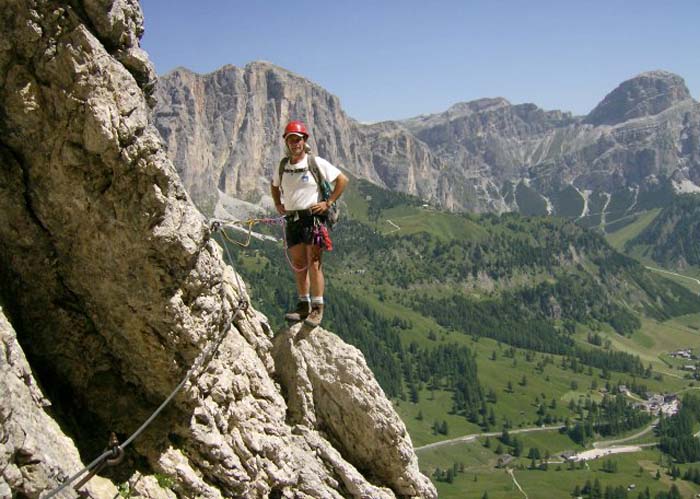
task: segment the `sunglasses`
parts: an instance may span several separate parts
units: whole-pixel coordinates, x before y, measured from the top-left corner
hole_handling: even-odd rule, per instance
[[[296,135],[289,135],[286,140],[286,142],[290,143],[295,144],[304,140],[304,138],[300,136]]]

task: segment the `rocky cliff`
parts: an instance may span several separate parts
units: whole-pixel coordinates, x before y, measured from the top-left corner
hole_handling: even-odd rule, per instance
[[[254,63],[242,69],[226,66],[209,75],[198,75],[184,69],[178,69],[167,75],[158,87],[156,93],[158,104],[154,113],[156,124],[168,147],[168,151],[192,197],[205,208],[213,209],[218,199],[217,190],[248,202],[257,203],[269,192],[269,176],[278,163],[282,153],[280,133],[290,116],[310,116],[309,125],[320,130],[332,123],[338,133],[314,135],[319,139],[316,146],[357,163],[358,158],[351,145],[351,133],[357,126],[341,111],[338,99],[300,77],[265,63]],[[362,172],[371,176],[371,171]]]
[[[435,489],[419,471],[409,436],[357,351],[326,330],[302,331],[297,327],[273,335],[264,316],[247,306],[247,288],[224,262],[206,221],[192,203],[149,120],[148,99],[155,79],[151,66],[138,41],[142,28],[142,13],[136,0],[87,0],[74,2],[9,0],[0,13],[0,223],[0,390],[0,497],[39,497],[72,475],[104,450],[110,431],[127,443],[124,462],[89,481],[84,492],[91,497],[115,497],[116,485],[145,497],[435,497]],[[133,444],[128,439],[181,381],[182,389]],[[214,185],[245,185],[245,179],[219,174]],[[253,117],[247,116],[242,126],[253,126]],[[75,497],[68,487],[59,497]]]
[[[181,68],[161,77],[155,93],[157,104],[154,111],[154,121],[168,147],[168,153],[194,200],[206,212],[214,212],[232,198],[238,199],[238,207],[234,202],[232,210],[253,211],[257,206],[270,207],[269,188],[270,179],[282,155],[281,131],[289,120],[302,118],[312,130],[310,143],[314,150],[351,174],[368,179],[381,186],[414,194],[436,202],[449,195],[438,174],[443,165],[431,152],[428,147],[397,123],[387,122],[367,126],[359,124],[343,113],[339,99],[317,85],[295,74],[267,62],[254,62],[242,68],[227,65],[212,73],[200,75]]]
[[[700,190],[700,104],[692,99],[681,77],[662,71],[645,72],[619,85],[586,118],[559,111],[545,111],[532,104],[513,105],[501,97],[457,104],[445,112],[401,121],[362,125],[344,115],[338,99],[304,78],[268,63],[257,62],[240,69],[229,65],[208,75],[196,75],[182,68],[162,77],[156,96],[155,124],[168,143],[169,154],[197,203],[208,213],[236,198],[256,203],[255,207],[238,205],[242,212],[265,206],[269,179],[281,153],[280,131],[288,119],[299,118],[310,124],[315,150],[351,173],[391,189],[409,193],[452,210],[485,211],[529,211],[513,186],[522,185],[534,191],[551,213],[564,213],[556,198],[573,195],[581,199],[576,217],[587,215],[590,196],[609,199],[616,194],[657,190],[660,182],[669,181],[679,190]]]

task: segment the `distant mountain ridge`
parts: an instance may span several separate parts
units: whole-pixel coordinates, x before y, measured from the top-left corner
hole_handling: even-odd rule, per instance
[[[418,196],[428,202],[453,211],[547,213],[561,214],[562,197],[574,216],[594,216],[590,224],[605,224],[607,207],[622,208],[617,215],[633,208],[638,196],[665,188],[700,191],[700,104],[692,99],[682,78],[666,71],[650,71],[619,84],[588,116],[577,117],[568,112],[543,110],[532,104],[513,105],[503,98],[491,98],[456,104],[444,112],[403,120],[363,125],[344,114],[339,99],[301,76],[266,62],[254,62],[242,68],[227,66],[202,76],[181,68],[161,77],[155,96],[154,122],[169,147],[169,153],[193,198],[206,213],[232,214],[270,208],[268,181],[283,151],[279,133],[288,119],[304,119],[312,130],[311,144],[318,153],[357,176],[389,189]],[[616,215],[608,212],[607,223]]]

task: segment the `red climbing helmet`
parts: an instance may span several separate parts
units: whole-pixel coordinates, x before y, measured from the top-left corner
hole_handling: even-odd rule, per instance
[[[303,136],[305,140],[308,138],[309,134],[307,130],[306,126],[302,121],[295,120],[288,123],[284,131],[283,138],[287,139],[286,138],[289,134],[293,134]]]

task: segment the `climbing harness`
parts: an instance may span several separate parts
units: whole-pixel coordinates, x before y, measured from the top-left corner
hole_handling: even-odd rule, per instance
[[[107,465],[111,466],[120,463],[124,456],[124,449],[136,439],[153,421],[163,410],[183,387],[189,381],[197,375],[201,374],[218,350],[238,314],[247,310],[249,303],[243,298],[241,282],[238,273],[234,272],[237,284],[239,300],[236,308],[226,322],[219,335],[198,357],[181,381],[164,401],[142,425],[126,440],[120,445],[114,433],[110,436],[109,448],[88,465],[46,495],[43,499],[51,499],[86,472],[89,473],[73,487],[76,491],[86,484],[90,479]],[[222,304],[226,303],[223,284],[221,291]],[[225,306],[221,307],[221,318],[223,318]],[[229,254],[229,262],[233,263]]]

